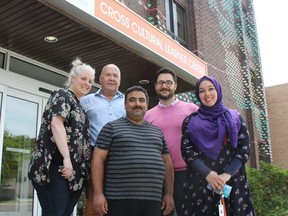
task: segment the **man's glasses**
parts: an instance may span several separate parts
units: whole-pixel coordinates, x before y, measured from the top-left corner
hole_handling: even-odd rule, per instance
[[[159,86],[163,86],[164,84],[168,87],[172,86],[174,83],[174,81],[168,80],[167,81],[159,80],[160,81],[156,81],[156,85]]]

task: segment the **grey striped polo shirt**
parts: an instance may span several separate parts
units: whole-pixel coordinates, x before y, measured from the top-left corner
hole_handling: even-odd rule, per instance
[[[150,200],[161,201],[162,197],[162,191],[165,169],[164,163],[161,155],[169,153],[163,134],[159,128],[146,122],[142,125],[136,125],[124,117],[108,123],[103,127],[98,136],[96,146],[101,149],[107,149],[109,152],[106,162],[105,173],[105,195],[107,199],[127,199]]]

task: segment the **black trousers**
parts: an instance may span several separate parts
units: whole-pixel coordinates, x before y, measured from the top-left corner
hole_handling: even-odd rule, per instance
[[[173,196],[175,205],[176,213],[177,211],[177,216],[184,216],[184,215],[182,207],[184,199],[184,185],[186,178],[187,172],[186,170],[184,171],[175,171],[174,174],[174,192]],[[173,213],[169,215],[169,216],[173,216]]]
[[[123,200],[107,200],[108,204],[108,216],[157,216],[161,215],[161,203],[156,201],[144,200],[138,200],[127,199]]]

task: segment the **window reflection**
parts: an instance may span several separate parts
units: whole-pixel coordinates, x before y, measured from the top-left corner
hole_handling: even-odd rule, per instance
[[[34,147],[36,138],[37,118],[38,104],[33,102],[10,96],[7,96],[6,105],[6,110],[4,118],[4,124],[5,122],[4,131],[3,149],[2,162],[1,177],[0,190],[0,212],[8,212],[17,215],[27,215],[28,211],[30,216],[32,214],[32,210],[33,188],[27,177],[28,167],[30,161],[32,149]]]

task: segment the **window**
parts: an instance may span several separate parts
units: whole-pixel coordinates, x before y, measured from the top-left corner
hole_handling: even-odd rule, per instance
[[[19,59],[15,57],[11,57],[10,60],[9,70],[16,73],[35,79],[46,83],[60,87],[63,87],[63,85],[67,79],[67,76],[63,75],[45,68],[23,60]],[[92,86],[90,93],[96,91],[97,89],[96,87]],[[45,89],[41,88],[38,90],[46,92],[45,91]]]
[[[0,68],[4,68],[4,60],[5,56],[3,52],[2,54],[0,51]]]
[[[187,46],[187,35],[186,31],[187,27],[186,16],[186,10],[178,3],[174,0],[165,0],[166,14],[166,21],[167,29],[168,33],[172,36],[172,38],[179,41],[182,45]]]
[[[44,82],[53,85],[60,87],[63,87],[63,83],[66,81],[67,77],[63,75],[61,75],[52,71],[39,66],[35,65],[32,63],[13,57],[11,57],[10,60],[9,70],[16,73]]]

